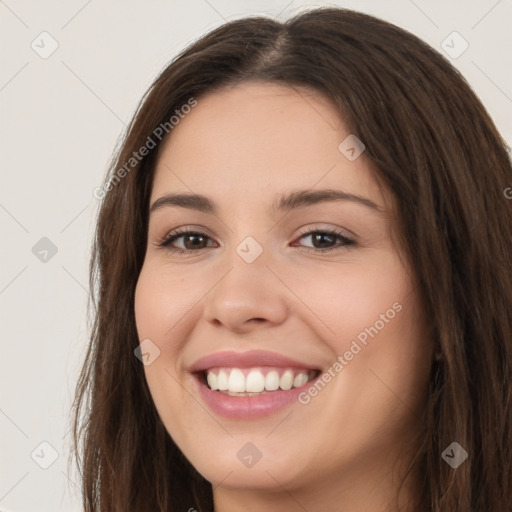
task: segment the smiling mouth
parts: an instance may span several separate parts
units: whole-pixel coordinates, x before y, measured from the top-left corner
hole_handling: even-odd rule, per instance
[[[302,368],[264,367],[247,368],[225,367],[216,367],[199,372],[198,376],[202,384],[214,391],[233,397],[256,396],[272,393],[276,391],[286,391],[304,386],[319,376],[321,370],[313,370]]]

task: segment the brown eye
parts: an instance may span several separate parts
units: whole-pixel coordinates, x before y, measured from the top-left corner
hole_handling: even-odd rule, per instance
[[[327,230],[317,230],[315,231],[310,231],[301,235],[300,240],[309,239],[311,240],[311,246],[302,246],[307,249],[318,252],[326,252],[332,250],[334,250],[355,244],[355,241],[347,237],[343,234],[339,232]]]
[[[206,248],[210,237],[200,232],[189,231],[185,230],[186,231],[177,232],[169,234],[159,245],[159,246],[171,251],[182,252],[197,251]]]

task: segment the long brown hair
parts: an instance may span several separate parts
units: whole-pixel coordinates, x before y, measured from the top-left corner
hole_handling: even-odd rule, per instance
[[[192,99],[200,103],[202,94],[246,79],[312,88],[330,98],[350,131],[363,141],[378,178],[396,197],[398,216],[396,234],[413,269],[438,356],[432,359],[428,399],[423,416],[424,428],[414,464],[423,476],[416,510],[436,512],[512,511],[512,202],[503,191],[512,186],[512,167],[504,143],[490,117],[467,83],[446,59],[412,34],[371,16],[339,8],[321,8],[301,14],[283,23],[262,16],[237,20],[217,28],[187,48],[163,70],[144,97],[112,161],[109,175],[105,180],[90,268],[93,322],[87,355],[77,387],[73,411],[75,451],[82,481],[84,510],[90,512],[213,510],[212,485],[199,475],[173,442],[156,412],[140,362],[133,354],[139,344],[134,317],[134,291],[145,256],[148,218],[148,205],[156,159],[164,137],[153,136],[158,125],[172,136],[169,119]],[[468,459],[455,470],[440,455],[454,441],[468,451]],[[156,146],[135,162],[129,159],[147,143],[150,135]]]

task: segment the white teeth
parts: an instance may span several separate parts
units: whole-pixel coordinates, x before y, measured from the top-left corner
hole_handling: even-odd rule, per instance
[[[279,376],[277,371],[271,371],[266,375],[265,380],[265,389],[269,391],[274,391],[278,389],[279,387]]]
[[[290,370],[286,370],[283,374],[280,379],[280,388],[284,390],[290,390],[293,385],[294,379],[293,372]]]
[[[226,391],[229,387],[228,382],[228,375],[225,370],[220,370],[218,375],[217,378],[217,386],[218,390],[222,391]],[[211,373],[213,372],[208,372]]]
[[[245,392],[260,392],[264,390],[265,386],[265,379],[262,373],[258,371],[253,370],[247,375],[245,385]]]
[[[290,369],[285,369],[280,378],[277,370],[271,370],[265,373],[257,368],[250,370],[246,377],[240,368],[233,368],[231,369],[222,369],[215,373],[212,371],[206,371],[206,379],[210,389],[225,392],[230,395],[235,396],[240,394],[250,396],[257,394],[263,394],[270,391],[283,390],[289,390],[293,387],[301,387],[314,377],[314,372],[305,370],[298,371]]]
[[[207,378],[208,386],[213,390],[217,390],[218,388],[217,377],[214,373],[210,372],[209,374],[208,372]]]
[[[232,369],[229,377],[228,384],[228,390],[232,392],[246,392],[245,385],[245,377],[242,371],[238,369]]]
[[[293,387],[299,387],[307,383],[308,379],[308,376],[304,373],[300,373],[296,375],[293,383]]]

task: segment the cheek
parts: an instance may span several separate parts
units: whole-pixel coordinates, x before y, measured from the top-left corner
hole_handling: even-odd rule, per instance
[[[191,312],[193,306],[198,300],[190,281],[185,279],[175,272],[169,272],[169,269],[151,262],[145,262],[140,274],[135,291],[134,308],[137,332],[140,341],[148,339],[157,346],[158,356],[149,364],[144,366],[144,372],[154,404],[163,422],[170,433],[179,437],[183,430],[181,423],[175,420],[177,411],[187,407],[188,395],[182,393],[181,385],[177,381],[181,348],[186,338],[183,334],[192,317]]]
[[[430,345],[426,337],[426,324],[420,312],[411,277],[395,255],[382,253],[374,264],[357,265],[353,264],[339,264],[334,268],[318,267],[308,272],[304,271],[290,286],[299,297],[303,298],[308,308],[309,323],[318,325],[317,332],[332,351],[334,362],[339,355],[343,358],[343,369],[332,373],[344,377],[334,378],[336,391],[332,396],[333,400],[348,403],[355,403],[351,394],[355,388],[366,399],[357,403],[358,413],[353,417],[368,415],[369,419],[377,411],[384,413],[383,407],[393,409],[401,404],[397,396],[403,397],[405,402],[414,407],[422,402],[430,365]],[[292,283],[293,276],[290,272],[287,283]]]
[[[161,345],[164,340],[176,339],[176,336],[171,336],[173,329],[179,330],[184,319],[188,319],[188,314],[198,300],[198,293],[200,292],[190,280],[183,277],[177,272],[169,272],[169,269],[163,268],[149,264],[142,267],[135,293],[135,315],[138,334],[140,339],[148,338],[158,340]],[[161,349],[166,350],[167,346],[160,346]]]
[[[410,282],[402,267],[393,254],[380,253],[378,261],[363,264],[353,261],[336,262],[331,266],[313,266],[308,270],[292,273],[284,278],[296,294],[304,303],[310,312],[312,321],[319,324],[318,332],[322,334],[322,338],[339,354],[349,349],[352,340],[377,322],[381,325],[381,315],[389,311],[388,316],[393,318],[390,323],[400,322],[400,314],[396,314],[393,304],[402,303],[410,292]]]
[[[346,458],[351,449],[346,446],[360,447],[370,442],[379,445],[387,436],[399,441],[404,431],[416,423],[411,411],[420,409],[424,403],[430,365],[429,346],[424,336],[425,325],[419,311],[417,300],[410,277],[395,257],[383,255],[375,265],[340,265],[334,270],[317,269],[309,273],[303,272],[293,288],[297,296],[307,298],[304,302],[319,320],[318,333],[322,333],[323,339],[333,352],[332,374],[324,390],[312,395],[311,407],[318,412],[323,434],[329,439],[337,439],[341,427],[347,443],[340,443],[340,452],[334,450],[328,457]],[[334,368],[334,362],[339,355],[343,362]]]

